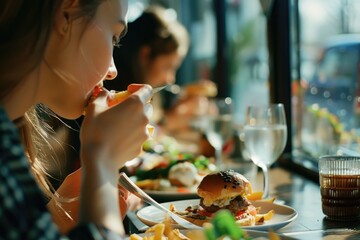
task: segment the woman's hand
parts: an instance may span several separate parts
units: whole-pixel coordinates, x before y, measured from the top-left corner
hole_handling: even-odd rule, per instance
[[[147,85],[143,85],[140,89],[136,91],[125,100],[119,104],[111,107],[106,107],[107,99],[107,92],[102,92],[93,102],[88,105],[86,113],[80,133],[81,147],[80,155],[83,169],[80,203],[80,209],[79,222],[94,222],[118,232],[124,234],[120,213],[119,200],[119,193],[117,185],[118,175],[118,170],[123,166],[125,162],[134,158],[140,153],[143,142],[147,139],[146,128],[149,121],[146,113],[152,106],[148,103],[151,97],[151,87]]]
[[[106,163],[109,169],[113,169],[115,173],[127,161],[137,156],[140,152],[142,144],[147,138],[146,129],[148,122],[148,118],[146,114],[147,109],[152,107],[148,103],[151,97],[151,87],[144,85],[131,85],[128,90],[133,92],[129,97],[120,104],[110,107],[106,107],[106,98],[108,97],[106,92],[101,92],[97,98],[87,107],[87,113],[83,123],[80,135],[81,143],[81,157],[84,165],[91,164],[97,164],[100,160],[102,164]]]
[[[61,232],[65,234],[74,227],[75,227],[78,221],[79,209],[79,199],[81,188],[81,168],[80,168],[66,177],[60,187],[56,191],[61,200],[54,198],[50,200],[47,206],[52,216],[53,220],[56,224]],[[118,186],[119,200],[119,204],[121,213],[121,217],[124,218],[128,209],[132,210],[135,203],[139,203],[135,198],[130,199],[128,198],[132,196],[127,190],[120,186]],[[138,207],[139,205],[135,206]]]

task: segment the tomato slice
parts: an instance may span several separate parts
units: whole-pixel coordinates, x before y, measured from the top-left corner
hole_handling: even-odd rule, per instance
[[[211,212],[205,211],[207,210],[201,209],[203,210],[198,210],[198,214],[201,216],[212,217],[213,213]]]
[[[168,162],[161,162],[156,166],[153,168],[156,169],[166,168],[169,164]]]

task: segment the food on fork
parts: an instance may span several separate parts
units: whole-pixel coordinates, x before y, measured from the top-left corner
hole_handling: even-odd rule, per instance
[[[225,209],[231,212],[235,219],[237,224],[241,226],[251,226],[264,223],[264,221],[272,218],[274,211],[272,210],[264,214],[258,214],[259,209],[253,206],[251,202],[247,198],[247,196],[252,196],[252,187],[249,181],[242,175],[232,170],[227,170],[206,175],[203,179],[198,187],[198,191],[197,192],[200,198],[200,204],[196,206],[190,206],[185,209],[185,211],[179,211],[171,204],[170,209],[183,217],[187,220],[197,225],[201,226],[205,223],[211,221],[214,214],[220,210]]]
[[[137,91],[140,87],[140,85],[129,85],[127,90],[122,91],[118,91],[112,90],[110,91],[101,86],[96,86],[93,91],[93,92],[86,105],[84,109],[83,114],[85,117],[86,113],[86,109],[89,104],[90,103],[95,100],[100,93],[104,91],[109,93],[108,94],[107,103],[107,107],[110,107],[120,103],[127,99],[131,94]],[[154,127],[149,124],[148,124],[146,128],[148,135],[151,136],[153,135],[155,130]]]
[[[119,91],[117,92],[113,90],[109,92],[111,93],[111,94],[107,100],[107,102],[109,106],[113,106],[120,103],[130,96],[132,94],[127,90],[123,91]]]
[[[120,103],[126,99],[133,93],[140,89],[143,85],[139,84],[132,84],[128,86],[127,90],[122,91],[108,90],[102,86],[96,86],[93,91],[92,94],[88,100],[84,110],[84,116],[88,105],[96,99],[101,92],[106,92],[108,93],[107,106],[110,107]]]

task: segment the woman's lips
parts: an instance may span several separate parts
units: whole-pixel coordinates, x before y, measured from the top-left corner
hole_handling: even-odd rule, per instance
[[[86,102],[85,106],[84,107],[83,113],[84,117],[86,114],[86,110],[89,104],[95,100],[99,94],[100,92],[104,91],[104,88],[101,86],[95,86],[91,94]]]

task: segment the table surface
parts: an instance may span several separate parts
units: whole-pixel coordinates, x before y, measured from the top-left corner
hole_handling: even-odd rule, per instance
[[[333,221],[327,219],[322,212],[321,205],[321,198],[318,183],[307,179],[300,175],[281,168],[275,168],[270,170],[270,195],[276,197],[276,199],[283,200],[285,205],[295,208],[298,213],[297,219],[277,232],[298,239],[310,239],[314,240],[319,239],[344,239],[348,240],[353,239],[360,239],[360,221],[345,222]],[[135,212],[129,212],[127,216],[131,226],[130,228],[130,232],[144,231],[147,227],[137,219]],[[254,191],[261,191],[263,179],[261,172],[259,172],[256,181],[253,185]]]

